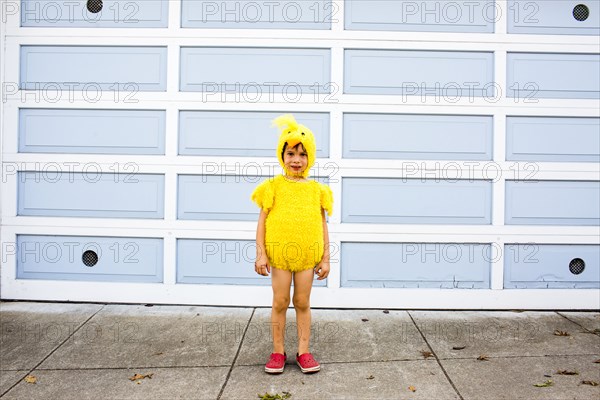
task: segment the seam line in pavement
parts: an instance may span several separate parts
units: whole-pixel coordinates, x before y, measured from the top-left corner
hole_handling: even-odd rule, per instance
[[[460,393],[440,361],[440,360],[432,347],[429,343],[427,339],[417,324],[410,312],[406,311],[408,315],[411,319],[415,327],[427,345],[445,376],[452,387],[461,400],[464,400],[463,396]]]
[[[36,368],[37,371],[83,371],[106,370],[120,370],[143,369],[192,369],[215,368],[223,368],[230,367],[230,364],[212,365],[199,366],[193,365],[151,366],[106,367],[85,367],[63,368]],[[366,364],[377,363],[400,362],[423,362],[421,361],[433,362],[434,360],[420,359],[398,359],[376,360],[352,361],[335,361],[323,362],[322,365],[347,364]],[[596,357],[597,353],[591,353],[587,354],[566,354],[544,355],[526,355],[489,356],[490,359],[532,358],[570,357]],[[451,361],[456,360],[471,360],[476,357],[440,357],[439,360]],[[248,364],[236,364],[240,367],[258,367],[264,365],[261,363],[252,363]],[[3,372],[15,372],[20,371],[23,369],[8,369]],[[292,362],[285,365],[295,365]]]
[[[177,365],[169,366],[138,366],[116,367],[79,367],[67,368],[69,367],[61,368],[36,368],[37,371],[90,371],[113,370],[138,370],[145,369],[143,370],[156,369],[191,369],[214,368],[227,368],[231,366],[227,364],[225,365],[216,365],[194,366],[181,366]]]
[[[324,361],[320,363],[323,365],[346,364],[368,364],[377,363],[400,362],[433,362],[433,359],[415,358],[410,359],[397,359],[375,360],[347,361]],[[489,359],[502,359],[525,358],[538,358],[561,357],[597,357],[597,353],[590,353],[588,354],[563,354],[541,355],[517,355],[495,356],[488,356]],[[467,356],[463,357],[438,357],[439,361],[470,360],[475,360],[476,356]],[[240,367],[253,367],[265,365],[261,363],[249,363],[245,364],[236,364]],[[285,365],[295,365],[295,363],[288,363]]]
[[[32,368],[22,377],[16,382],[7,389],[7,390],[0,394],[0,398],[4,396],[21,382],[25,377],[29,375],[40,365],[52,355],[70,339],[88,322],[97,314],[105,308],[107,304],[103,304],[101,308],[94,313],[88,318],[83,322],[67,336],[67,338],[60,343],[56,347]]]
[[[557,314],[571,322],[577,325],[582,329],[586,331],[580,333],[587,333],[596,335],[600,336],[600,333],[596,333],[596,331],[591,331],[584,326],[577,322],[569,318],[568,316],[561,314],[561,312],[556,311],[556,315]]]
[[[231,364],[228,372],[224,382],[217,397],[217,400],[220,400],[229,379],[238,357],[241,350],[247,331],[252,320],[256,310],[256,306],[252,311],[251,315],[244,330],[242,337],[234,358]]]

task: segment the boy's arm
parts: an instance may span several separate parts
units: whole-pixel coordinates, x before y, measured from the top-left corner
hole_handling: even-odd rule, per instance
[[[327,261],[329,264],[330,260],[330,252],[329,239],[328,228],[324,210],[322,208],[322,215],[323,233],[324,247],[323,256],[323,260]]]
[[[323,251],[323,255],[321,260],[315,269],[315,272],[319,277],[316,279],[321,280],[325,279],[329,275],[330,269],[330,254],[329,237],[327,224],[325,214],[325,212],[322,208],[323,241],[324,248]]]
[[[266,251],[265,238],[265,224],[268,213],[261,209],[258,221],[256,236],[256,243],[257,251],[255,265],[255,270],[258,274],[266,276],[271,272],[269,263]]]

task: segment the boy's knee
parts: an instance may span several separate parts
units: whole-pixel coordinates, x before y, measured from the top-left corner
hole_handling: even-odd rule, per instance
[[[294,308],[298,310],[305,310],[310,308],[310,302],[308,297],[304,296],[294,296],[293,301]]]
[[[281,311],[286,310],[289,306],[290,302],[290,298],[288,297],[283,297],[281,298],[274,298],[273,303],[273,308],[277,311]]]

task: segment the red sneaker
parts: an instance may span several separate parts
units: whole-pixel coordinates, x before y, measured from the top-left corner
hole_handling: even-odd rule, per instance
[[[300,368],[303,373],[312,373],[320,371],[320,364],[316,361],[311,353],[305,353],[301,355],[296,354],[296,360],[297,364]]]
[[[281,374],[284,370],[286,359],[286,354],[276,353],[272,353],[265,367],[265,372],[272,374]]]

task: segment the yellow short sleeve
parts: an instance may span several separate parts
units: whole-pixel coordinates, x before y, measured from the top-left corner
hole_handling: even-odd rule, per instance
[[[333,195],[331,190],[328,186],[323,184],[319,184],[320,189],[320,193],[321,207],[326,211],[329,216],[331,216],[333,211]]]
[[[262,182],[256,187],[251,196],[251,200],[259,206],[262,210],[269,211],[273,207],[274,199],[273,179],[271,178]]]

